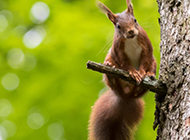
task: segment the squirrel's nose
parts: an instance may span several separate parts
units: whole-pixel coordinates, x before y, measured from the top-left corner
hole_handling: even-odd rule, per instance
[[[132,35],[134,34],[134,30],[132,30],[128,31],[129,34]]]

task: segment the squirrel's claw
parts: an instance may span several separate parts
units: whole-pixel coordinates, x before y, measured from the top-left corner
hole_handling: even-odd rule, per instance
[[[151,72],[147,72],[146,76],[150,77],[150,79],[154,80],[155,78],[155,73]]]
[[[129,71],[129,74],[133,77],[131,78],[135,79],[138,85],[141,83],[142,79],[142,78],[139,72],[135,70],[136,71]]]
[[[111,67],[115,68],[115,64],[114,66],[110,61],[105,61],[104,64]]]

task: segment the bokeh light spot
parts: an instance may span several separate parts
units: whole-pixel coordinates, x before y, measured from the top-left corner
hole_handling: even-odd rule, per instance
[[[10,137],[14,135],[15,135],[16,131],[16,129],[17,129],[15,124],[12,122],[8,120],[6,120],[2,122],[1,125],[5,128],[7,132],[7,136]]]
[[[63,138],[64,130],[61,124],[57,123],[52,123],[54,124],[49,125],[48,130],[48,135],[51,139],[56,140],[60,139],[62,136]]]
[[[4,76],[3,76],[2,80],[2,84],[6,90],[11,91],[16,89],[19,85],[19,79],[17,75],[13,73],[8,73]]]
[[[21,37],[19,36],[23,36],[27,31],[27,28],[24,26],[20,25],[16,27],[15,26],[14,31],[15,35]]]
[[[5,16],[4,15],[0,15],[0,32],[3,32],[5,29],[6,31],[6,29],[8,26],[8,22]]]
[[[44,125],[44,117],[39,113],[33,113],[29,115],[27,121],[28,126],[32,129],[38,129]]]
[[[24,62],[22,68],[22,69],[26,71],[30,71],[34,69],[36,65],[37,61],[35,57],[31,54],[25,54]]]
[[[32,49],[33,49],[40,45],[42,42],[46,34],[45,30],[41,27],[35,27],[37,28],[33,28],[26,33],[23,38],[23,42],[26,47]]]
[[[22,63],[24,59],[24,54],[21,49],[11,49],[7,54],[7,60],[9,64],[12,68],[19,68]]]
[[[2,126],[0,124],[0,140],[6,140],[7,138],[7,133],[6,129]]]
[[[7,10],[2,10],[0,13],[2,15],[4,15],[9,23],[12,23],[13,19],[13,15],[12,12],[11,12]]]
[[[49,16],[50,14],[50,10],[47,4],[43,2],[35,2],[30,11],[30,19],[35,23],[41,23],[45,21]]]
[[[0,99],[0,117],[6,117],[10,114],[12,110],[12,106],[10,102],[6,99]]]

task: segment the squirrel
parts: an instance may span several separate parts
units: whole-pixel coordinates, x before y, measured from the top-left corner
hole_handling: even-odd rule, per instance
[[[98,1],[98,5],[101,10],[107,15],[110,21],[114,24],[115,30],[113,44],[106,57],[104,63],[106,65],[128,71],[132,78],[136,80],[136,85],[133,85],[128,82],[112,76],[104,74],[104,81],[109,86],[109,90],[99,97],[92,108],[92,111],[89,122],[89,133],[88,140],[131,140],[133,139],[136,128],[143,116],[144,106],[144,102],[141,97],[148,91],[137,86],[139,85],[145,76],[155,78],[156,70],[156,61],[153,55],[153,48],[149,39],[146,33],[142,27],[138,23],[134,16],[133,12],[133,8],[132,4],[130,0],[126,0],[127,5],[128,9],[123,12],[118,14],[115,14],[102,3]]]

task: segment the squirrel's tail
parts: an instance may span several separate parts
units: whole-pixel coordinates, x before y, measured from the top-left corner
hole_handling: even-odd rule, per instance
[[[89,126],[89,136],[88,140],[131,140],[133,139],[133,135],[135,131],[137,125],[142,118],[143,117],[144,101],[140,98],[135,98],[124,100],[115,94],[112,90],[108,90],[108,91],[99,97],[95,104],[92,108],[92,112],[90,117]]]

